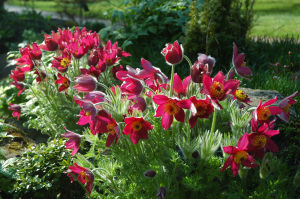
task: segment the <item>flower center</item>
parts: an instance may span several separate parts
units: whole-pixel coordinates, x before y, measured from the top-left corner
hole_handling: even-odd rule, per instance
[[[60,63],[62,67],[66,68],[70,63],[70,60],[67,58],[63,58]]]
[[[200,117],[205,115],[207,111],[207,104],[203,102],[199,101],[201,102],[196,102],[198,103],[194,104],[196,108],[197,111],[196,116],[199,116]]]
[[[247,96],[244,91],[237,89],[234,94],[237,99],[241,101],[242,101],[246,100]]]
[[[109,123],[106,127],[109,133],[113,135],[115,134],[115,124],[111,123]]]
[[[220,100],[224,97],[225,93],[224,88],[224,84],[222,84],[219,82],[215,81],[210,89],[210,92],[212,96],[213,97],[219,100]]]
[[[107,59],[105,61],[107,65],[112,65],[113,64],[113,60],[109,58],[105,58]]]
[[[142,129],[142,125],[140,121],[134,121],[132,124],[132,129],[135,131],[140,131]]]
[[[255,135],[251,141],[251,144],[259,149],[261,149],[265,147],[267,140],[267,139],[265,135]]]
[[[270,111],[268,107],[262,107],[264,108],[259,108],[257,111],[258,120],[263,121],[269,120],[268,119],[271,114]]]
[[[81,177],[85,179],[86,183],[89,183],[90,180],[89,179],[85,172],[86,171],[81,171],[80,174]]]
[[[238,152],[234,154],[234,162],[238,164],[240,164],[243,160],[247,160],[248,158],[248,153],[244,151],[238,151]]]
[[[281,109],[288,115],[289,113],[289,111],[291,104],[288,103],[284,108]]]
[[[169,103],[165,105],[164,110],[168,115],[172,115],[176,114],[179,110],[179,108],[174,102],[170,101]]]
[[[63,84],[65,87],[69,87],[69,83],[68,79],[64,78],[63,80]]]
[[[90,116],[91,114],[91,112],[86,111],[85,114],[86,116]]]

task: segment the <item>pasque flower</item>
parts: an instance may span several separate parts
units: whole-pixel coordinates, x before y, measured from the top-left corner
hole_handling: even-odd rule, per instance
[[[233,174],[235,176],[237,175],[241,164],[247,167],[254,168],[258,166],[258,165],[254,163],[255,161],[253,157],[248,153],[247,148],[249,141],[246,136],[242,136],[239,140],[237,146],[238,147],[230,146],[225,146],[223,147],[223,151],[228,154],[230,154],[229,158],[226,160],[223,166],[220,171],[224,171],[226,169],[230,166]]]
[[[171,98],[166,97],[168,96],[161,95],[157,95],[153,97],[153,101],[158,105],[158,107],[156,111],[156,115],[153,117],[158,117],[162,116],[162,125],[165,130],[169,129],[173,121],[173,116],[178,121],[184,123],[185,115],[183,108],[184,109],[189,109],[191,105],[191,101],[189,99],[185,100],[179,100]]]
[[[166,62],[170,65],[175,65],[181,63],[181,62],[183,58],[183,48],[181,44],[180,46],[177,40],[172,44],[166,44],[166,47],[160,52],[164,55]]]
[[[249,76],[252,76],[252,72],[250,68],[245,65],[245,54],[243,53],[238,54],[238,48],[236,44],[234,42],[233,45],[233,55],[232,62],[236,72],[237,72],[238,75],[245,78],[249,78]],[[231,77],[233,76],[234,72],[233,70],[232,72],[233,74],[229,74],[230,78]]]
[[[66,127],[63,128],[66,130],[66,133],[62,134],[61,136],[65,138],[69,138],[69,140],[65,143],[66,149],[73,149],[72,154],[73,157],[78,151],[80,145],[81,139],[80,135],[66,129]]]
[[[20,105],[10,103],[9,106],[8,110],[12,110],[13,111],[12,114],[13,117],[17,118],[17,120],[19,120],[21,113],[21,106],[18,106]]]
[[[120,88],[123,94],[124,94],[128,95],[128,99],[132,99],[139,95],[140,95],[144,88],[143,85],[140,80],[128,77],[129,78],[126,78],[123,84],[122,84]],[[118,74],[123,71],[121,71],[116,74]]]
[[[47,51],[56,51],[58,48],[59,41],[60,37],[60,35],[56,33],[53,30],[51,35],[45,34],[44,35],[44,43],[46,44],[42,44],[38,47],[40,47],[40,49]]]
[[[221,101],[225,99],[228,94],[234,91],[239,87],[240,81],[238,80],[233,80],[231,79],[227,81],[225,81],[225,76],[220,70],[213,79],[208,76],[209,75],[203,74],[203,88],[202,92],[203,94],[207,94],[210,98],[215,108],[219,109],[223,109],[222,108],[218,101]]]
[[[18,90],[17,96],[21,96],[20,95],[24,90],[25,92],[25,84],[21,82],[15,81],[13,82],[9,83],[13,85],[16,86],[16,87],[19,91]]]
[[[125,121],[126,126],[124,128],[123,134],[127,135],[130,134],[130,138],[133,144],[137,144],[140,139],[148,139],[148,131],[153,129],[153,127],[150,123],[146,121],[142,118],[131,117],[129,118],[125,118],[124,123]]]
[[[192,96],[190,99],[191,103],[192,101],[191,108],[191,112],[192,114],[189,120],[190,128],[192,128],[194,127],[196,123],[198,118],[209,118],[209,117],[214,111],[213,105],[210,102],[208,97],[207,96],[205,100],[201,99],[197,100],[195,96]]]
[[[296,91],[296,92],[280,101],[278,106],[282,109],[282,112],[278,115],[283,121],[288,122],[289,122],[290,112],[290,107],[296,103],[297,101],[293,99],[294,97],[298,95],[298,91]]]
[[[73,88],[77,90],[78,93],[83,92],[90,92],[95,90],[97,86],[97,79],[94,77],[93,76],[84,74],[85,75],[81,75],[75,78],[75,82],[76,84]]]
[[[191,78],[191,76],[187,76],[183,81],[181,80],[177,73],[174,74],[173,85],[173,91],[175,95],[176,96],[180,98],[182,96],[186,96],[187,90],[189,86]]]
[[[55,82],[55,84],[61,84],[61,86],[60,86],[58,91],[60,92],[64,90],[66,93],[66,91],[69,87],[70,83],[69,79],[64,76],[63,76],[59,73],[58,72],[58,76],[59,80],[58,78]]]
[[[281,113],[282,111],[282,109],[278,107],[274,106],[269,106],[272,105],[276,100],[277,102],[277,97],[275,97],[275,98],[268,101],[263,104],[262,103],[262,99],[260,102],[258,106],[254,112],[253,113],[254,116],[252,120],[254,120],[256,123],[257,121],[261,124],[265,123],[269,123],[270,122],[269,117],[272,115],[276,115]]]
[[[93,187],[94,177],[94,175],[91,171],[86,168],[80,166],[76,163],[74,163],[74,166],[69,166],[68,170],[67,171],[68,176],[70,177],[71,183],[74,181],[73,177],[74,175],[77,176],[77,179],[80,183],[85,184],[86,184],[86,189],[90,195]]]
[[[238,99],[240,101],[245,103],[249,105],[250,102],[251,104],[251,101],[247,94],[242,90],[238,89],[237,89],[235,90],[234,90],[232,94],[233,94],[234,98],[233,96],[233,99]]]
[[[69,56],[64,56],[60,57],[53,57],[55,58],[51,61],[52,65],[51,67],[53,67],[57,69],[58,71],[62,73],[67,71],[68,69],[68,67],[71,63],[71,57]]]
[[[215,64],[215,60],[213,57],[205,55],[206,54],[199,54],[198,57],[197,61],[194,63],[190,70],[191,78],[193,82],[198,83],[202,83],[202,80],[203,74],[211,75],[210,74],[212,71],[213,67]]]
[[[18,67],[17,66],[16,70],[12,70],[11,72],[13,73],[9,75],[13,80],[19,82],[24,80],[25,78],[25,72],[23,71]]]

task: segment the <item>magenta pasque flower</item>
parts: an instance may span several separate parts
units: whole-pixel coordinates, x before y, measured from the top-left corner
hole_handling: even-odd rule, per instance
[[[46,44],[42,44],[38,47],[40,47],[40,49],[47,51],[56,51],[58,49],[58,45],[60,37],[60,35],[56,33],[53,30],[51,35],[45,34],[44,35],[44,43]]]
[[[189,120],[190,128],[192,128],[194,127],[196,123],[198,118],[209,118],[209,117],[214,111],[213,105],[210,102],[208,97],[207,96],[205,100],[201,99],[197,100],[195,96],[192,96],[190,99],[191,103],[192,101],[191,108],[191,112],[192,114]]]
[[[278,115],[280,119],[281,119],[286,122],[289,122],[290,112],[290,107],[296,103],[297,101],[293,99],[294,97],[298,95],[298,91],[295,92],[291,95],[285,98],[279,102],[279,106],[282,110],[282,112]]]
[[[212,71],[213,67],[215,64],[215,60],[213,57],[205,55],[206,54],[199,54],[198,57],[197,61],[194,63],[190,70],[191,78],[193,82],[198,83],[202,83],[203,74],[205,74],[210,75],[210,74]]]
[[[15,81],[13,82],[12,82],[9,84],[16,86],[16,87],[19,91],[18,90],[17,96],[21,96],[20,95],[24,90],[25,92],[25,84],[21,82]]]
[[[73,156],[78,152],[81,140],[81,136],[80,135],[66,129],[66,127],[63,128],[66,130],[66,133],[62,134],[61,136],[65,138],[69,138],[69,140],[65,143],[66,149],[73,149],[72,153],[72,157]]]
[[[175,65],[181,63],[181,62],[183,58],[183,48],[181,44],[180,46],[177,40],[172,44],[166,44],[166,47],[160,52],[164,55],[166,62],[170,65]]]
[[[130,134],[130,138],[133,144],[137,144],[140,139],[148,139],[148,131],[153,129],[153,127],[150,123],[146,121],[141,117],[141,118],[132,117],[130,118],[125,118],[124,123],[125,121],[126,126],[124,128],[123,134],[127,135]]]
[[[250,102],[251,104],[251,101],[247,94],[242,90],[238,89],[234,90],[236,91],[232,91],[234,92],[232,93],[234,97],[232,98],[234,99],[238,99],[240,101],[245,103],[249,105]]]
[[[275,98],[268,101],[263,104],[262,103],[262,99],[260,102],[258,106],[254,112],[253,113],[254,116],[252,120],[254,120],[256,123],[257,121],[261,124],[265,123],[269,123],[270,122],[269,118],[270,116],[280,114],[282,111],[282,109],[278,107],[274,106],[269,106],[272,105],[276,100],[277,102],[277,97],[275,97]]]
[[[238,80],[233,80],[231,79],[227,81],[225,81],[225,76],[220,70],[213,79],[204,73],[203,78],[203,88],[202,92],[203,94],[207,94],[210,98],[215,108],[219,109],[223,109],[222,108],[218,101],[221,101],[225,99],[228,94],[234,91],[239,87],[240,81]]]
[[[58,72],[58,76],[59,80],[58,78],[55,82],[55,84],[61,84],[61,86],[60,86],[58,91],[60,92],[64,90],[66,93],[66,91],[69,87],[70,83],[70,80],[64,76],[63,76],[59,73]]]
[[[9,106],[8,110],[12,110],[13,111],[12,114],[13,117],[17,118],[17,120],[19,120],[21,113],[21,106],[18,106],[20,105],[10,103]]]
[[[190,83],[191,77],[192,76],[187,76],[183,81],[181,80],[177,73],[174,74],[173,85],[173,89],[175,96],[179,97],[180,98],[182,96],[186,96],[187,91]]]
[[[25,72],[23,71],[18,67],[17,66],[16,70],[12,70],[11,72],[13,73],[9,75],[13,80],[19,82],[24,80],[25,78]]]
[[[97,79],[94,77],[90,75],[81,75],[77,77],[76,76],[75,81],[76,85],[73,88],[77,90],[78,93],[83,92],[90,92],[95,90],[97,86]]]
[[[74,163],[74,166],[69,166],[68,170],[67,171],[67,175],[70,177],[71,183],[74,181],[73,177],[74,175],[77,176],[77,179],[80,183],[85,184],[86,184],[86,189],[90,195],[93,187],[94,178],[94,174],[91,171],[86,168],[80,166],[76,163]]]
[[[247,137],[246,136],[242,136],[239,140],[237,146],[238,147],[230,146],[225,146],[223,147],[223,151],[228,154],[230,154],[229,158],[226,160],[223,166],[220,171],[224,171],[226,169],[230,166],[233,174],[235,176],[237,175],[241,164],[247,167],[254,168],[258,166],[258,165],[254,163],[255,161],[253,157],[247,152],[247,148],[249,141]]]
[[[161,95],[157,95],[153,97],[153,101],[158,105],[158,107],[156,111],[156,115],[153,117],[158,117],[162,116],[162,125],[165,130],[169,129],[173,121],[174,116],[176,120],[180,122],[184,123],[185,118],[185,114],[183,109],[189,109],[191,105],[191,101],[189,99],[185,100],[179,100],[171,98],[166,97],[168,96]]]

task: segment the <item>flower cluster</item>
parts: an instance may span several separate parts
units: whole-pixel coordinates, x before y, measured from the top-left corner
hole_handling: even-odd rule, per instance
[[[214,133],[214,127],[216,123],[216,112],[223,109],[222,101],[233,99],[249,105],[250,99],[239,87],[241,81],[233,79],[235,72],[243,77],[249,78],[252,74],[251,70],[244,64],[245,54],[239,54],[234,43],[233,58],[233,67],[226,76],[220,71],[212,78],[212,71],[215,64],[215,59],[201,53],[193,65],[185,55],[182,46],[176,41],[172,44],[168,44],[161,52],[167,63],[172,66],[172,72],[170,80],[159,68],[153,66],[151,62],[143,58],[141,60],[142,69],[120,65],[121,58],[130,56],[130,54],[122,50],[117,43],[113,44],[109,41],[105,43],[101,42],[99,36],[94,32],[84,29],[75,28],[74,32],[68,29],[58,30],[50,35],[46,34],[43,44],[39,45],[35,43],[20,49],[21,56],[16,59],[18,67],[11,73],[12,83],[19,89],[18,96],[22,93],[27,85],[25,82],[27,74],[35,75],[36,82],[40,85],[52,85],[47,88],[56,88],[59,95],[67,96],[80,107],[77,124],[81,126],[87,126],[91,134],[106,138],[106,147],[115,147],[120,142],[128,139],[137,147],[142,140],[151,139],[151,134],[158,131],[160,127],[153,125],[155,120],[159,120],[162,128],[166,131],[175,127],[174,123],[187,124],[189,129],[194,129],[199,119],[209,119],[212,114],[214,115],[210,134]],[[252,114],[252,134],[245,133],[239,140],[236,146],[223,146],[224,153],[230,154],[221,171],[231,166],[233,174],[237,175],[240,165],[251,167],[256,167],[255,158],[262,158],[266,150],[277,152],[278,148],[270,137],[279,134],[279,130],[274,130],[274,121],[270,120],[272,116],[277,115],[285,121],[289,120],[289,107],[297,102],[293,98],[299,93],[297,92],[281,101],[278,106],[271,106],[277,99],[270,100],[264,104],[260,103]],[[93,171],[75,164],[67,170],[72,182],[75,175],[80,183],[86,184],[88,194],[92,191],[94,179]],[[70,139],[65,143],[66,149],[72,149],[72,156],[79,152],[82,136],[66,129],[62,137]],[[189,63],[191,74],[183,79],[174,71],[175,66],[181,63],[185,57]],[[13,116],[19,118],[21,113],[21,106],[11,104],[9,109],[13,111]],[[45,54],[52,55],[48,66],[44,63],[42,58]],[[102,82],[109,82],[113,80],[119,82],[119,85],[106,85]],[[191,91],[194,87],[199,88],[196,93]]]

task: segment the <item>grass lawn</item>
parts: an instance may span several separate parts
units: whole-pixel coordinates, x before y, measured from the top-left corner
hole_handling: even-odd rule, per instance
[[[107,14],[111,11],[118,8],[118,9],[122,8],[123,4],[123,1],[117,0],[105,0],[99,1],[99,0],[88,4],[89,11],[87,12],[83,12],[83,15],[87,17],[98,18],[107,18]],[[57,5],[55,1],[40,1],[42,0],[27,1],[25,4],[23,0],[7,0],[6,4],[18,6],[23,6],[36,9],[39,10],[52,12],[56,12],[57,10]],[[78,11],[78,16],[79,14],[79,9]]]
[[[250,36],[257,36],[278,37],[284,37],[288,35],[289,37],[293,36],[298,37],[300,36],[300,0],[257,0],[254,7],[255,13],[255,20],[253,29]]]

